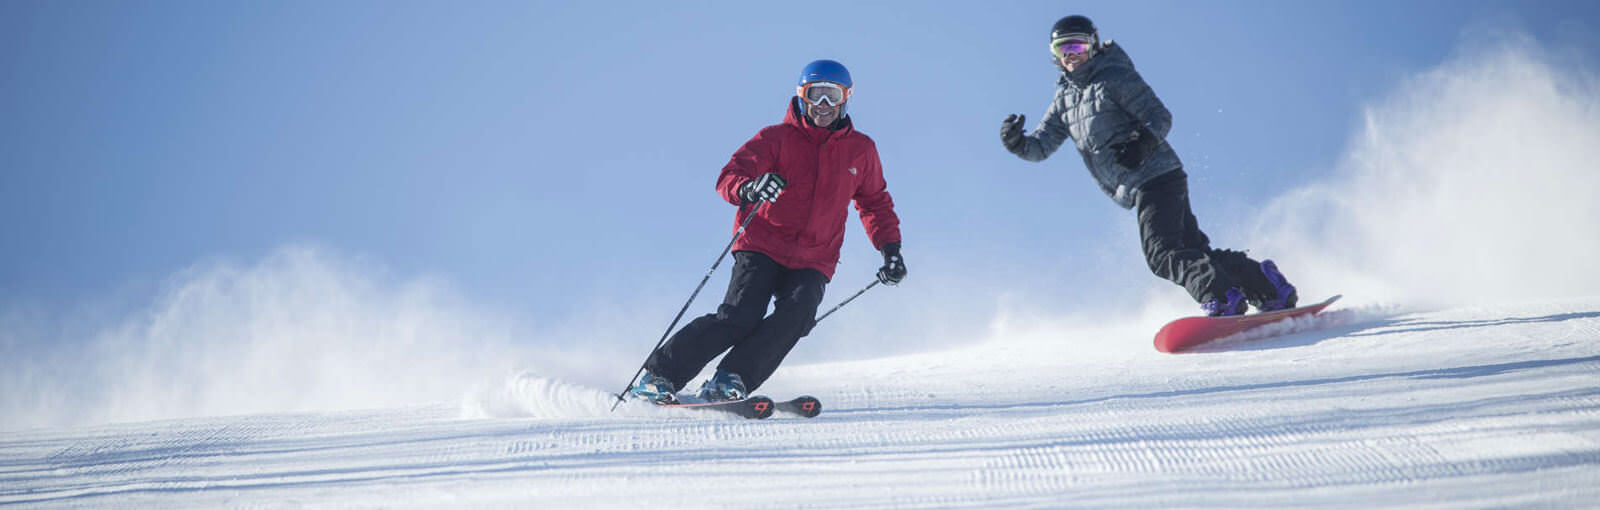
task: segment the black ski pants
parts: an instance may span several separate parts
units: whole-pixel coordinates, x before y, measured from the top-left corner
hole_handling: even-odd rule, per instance
[[[681,329],[647,359],[646,368],[650,373],[669,379],[680,390],[715,357],[727,351],[718,366],[719,370],[739,374],[749,391],[759,388],[774,372],[799,339],[807,335],[815,324],[816,311],[823,298],[827,278],[816,269],[790,269],[779,264],[764,254],[750,251],[735,251],[735,262],[726,296],[716,313],[697,318]],[[769,301],[774,303],[772,315],[766,314]]]
[[[1181,168],[1150,180],[1136,191],[1135,204],[1143,249],[1148,266],[1154,274],[1184,287],[1197,302],[1224,298],[1227,288],[1238,286],[1252,303],[1275,296],[1276,290],[1260,271],[1258,263],[1239,251],[1213,249],[1208,238],[1199,228],[1188,198],[1187,175]]]

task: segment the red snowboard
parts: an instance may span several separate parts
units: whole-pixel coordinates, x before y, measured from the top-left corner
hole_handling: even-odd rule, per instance
[[[1178,319],[1167,324],[1155,335],[1154,344],[1157,351],[1169,353],[1187,349],[1250,329],[1267,324],[1298,316],[1316,314],[1341,297],[1337,295],[1319,303],[1283,310],[1247,315],[1227,317],[1190,317]]]

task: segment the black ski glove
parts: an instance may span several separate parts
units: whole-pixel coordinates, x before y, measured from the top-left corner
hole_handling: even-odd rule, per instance
[[[1152,132],[1142,126],[1131,134],[1129,140],[1114,145],[1110,147],[1115,153],[1116,161],[1125,168],[1134,169],[1138,168],[1149,154],[1159,145],[1160,141]]]
[[[906,266],[900,252],[901,242],[891,242],[884,245],[881,251],[884,258],[884,264],[877,273],[878,281],[888,285],[896,285],[904,279],[907,273]]]
[[[1006,149],[1010,152],[1021,157],[1026,148],[1026,140],[1023,134],[1023,124],[1026,116],[1018,114],[1013,114],[1007,116],[1003,121],[1001,131],[1001,139]]]
[[[786,180],[776,173],[769,172],[746,182],[740,187],[738,195],[745,204],[760,202],[775,202],[786,185]]]

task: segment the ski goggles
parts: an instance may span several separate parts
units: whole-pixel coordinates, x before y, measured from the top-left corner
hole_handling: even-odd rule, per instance
[[[1070,54],[1088,54],[1092,47],[1089,41],[1083,38],[1074,37],[1072,38],[1062,39],[1052,42],[1051,47],[1052,54],[1058,59],[1063,58]]]
[[[810,104],[816,106],[826,102],[832,106],[839,106],[851,96],[851,89],[832,82],[819,81],[804,84],[797,87],[797,95]]]

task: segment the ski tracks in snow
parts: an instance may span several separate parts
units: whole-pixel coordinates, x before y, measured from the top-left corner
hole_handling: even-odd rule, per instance
[[[811,388],[828,409],[819,418],[744,419],[625,405],[612,414],[610,394],[525,372],[468,397],[465,406],[286,415],[228,417],[9,433],[0,442],[0,505],[179,507],[317,506],[764,507],[959,507],[1076,506],[1106,508],[1292,506],[1455,508],[1466,506],[1583,506],[1600,498],[1600,347],[1600,315],[1586,304],[1494,312],[1473,310],[1397,316],[1361,316],[1282,337],[1199,354],[1141,353],[1072,360],[1069,345],[1019,345],[860,362],[795,367],[774,381],[774,393]],[[933,364],[939,376],[913,378]]]

